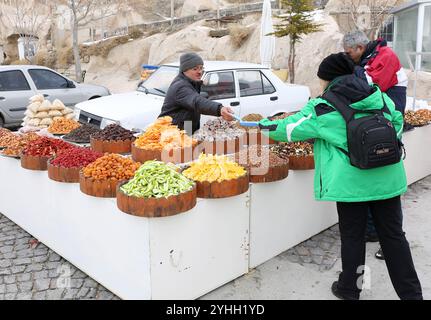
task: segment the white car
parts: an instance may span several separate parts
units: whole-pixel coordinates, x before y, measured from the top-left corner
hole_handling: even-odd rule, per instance
[[[285,112],[296,111],[303,107],[310,98],[310,91],[308,87],[299,85],[292,85],[282,82],[270,69],[260,65],[240,62],[220,61],[205,61],[204,66],[203,84],[201,94],[232,108],[238,116],[242,117],[250,113],[259,114],[265,117],[272,116]],[[179,63],[163,65],[145,81],[140,83],[136,91],[127,93],[113,95],[77,104],[75,108],[78,121],[85,123],[91,123],[103,128],[109,124],[116,123],[130,130],[142,130],[155,121],[160,114],[166,93],[172,81],[179,74]],[[210,116],[201,116],[201,125],[211,118]]]
[[[72,107],[79,102],[98,98],[110,94],[109,90],[105,87],[87,84],[80,84],[67,78],[53,70],[42,66],[24,65],[13,65],[9,66],[0,66],[0,127],[4,125],[11,126],[19,125],[24,117],[24,113],[29,103],[29,98],[37,94],[41,94],[47,99],[51,101],[59,99],[67,106]]]

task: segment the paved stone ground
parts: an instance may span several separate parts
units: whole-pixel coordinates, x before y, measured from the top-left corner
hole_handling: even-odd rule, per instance
[[[41,243],[4,216],[0,214],[0,300],[31,299],[37,300],[80,299],[92,299],[109,300],[118,298],[88,276]]]
[[[119,298],[41,243],[4,216],[0,214],[0,300],[25,299],[47,299],[51,300],[64,299],[90,299],[111,300]],[[285,260],[302,265],[320,272],[331,270],[340,258],[340,242],[338,224],[332,227],[276,257],[275,259]],[[431,176],[409,187],[409,192],[404,196],[406,208],[410,206],[410,202],[418,202],[423,194],[428,192],[431,188]],[[250,273],[259,273],[259,267]]]
[[[282,259],[286,259],[292,262],[301,264],[320,271],[326,271],[332,269],[335,264],[340,257],[340,248],[341,244],[339,234],[338,224],[317,235],[289,250],[279,255],[277,258]]]

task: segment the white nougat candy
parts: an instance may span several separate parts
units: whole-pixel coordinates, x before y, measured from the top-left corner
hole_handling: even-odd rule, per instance
[[[52,110],[57,110],[62,111],[66,108],[62,101],[58,100],[60,99],[55,99],[52,104]]]
[[[35,103],[39,103],[39,104],[43,103],[44,99],[44,96],[40,94],[37,95],[33,96],[32,96],[29,100],[31,104]]]
[[[45,100],[39,107],[38,110],[39,112],[43,111],[47,112],[51,110],[51,102],[49,100]]]
[[[40,106],[41,106],[41,102],[36,102],[32,103],[26,108],[35,114],[37,113]]]

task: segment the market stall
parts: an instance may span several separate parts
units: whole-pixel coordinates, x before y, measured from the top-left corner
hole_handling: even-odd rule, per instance
[[[87,274],[123,299],[194,299],[248,272],[249,217],[248,192],[237,196],[224,199],[198,199],[195,207],[188,212],[169,217],[152,219],[133,216],[122,212],[117,208],[116,199],[97,198],[85,195],[81,192],[77,184],[59,183],[48,179],[47,172],[24,170],[16,159],[0,157],[0,174],[2,178],[0,212]]]
[[[181,173],[196,184],[192,209],[177,214],[167,207],[168,216],[151,218],[133,215],[147,214],[131,206],[119,206],[115,197],[126,182],[119,184],[121,180],[130,180],[142,167],[130,159],[117,155],[91,154],[96,160],[79,171],[80,186],[76,176],[65,184],[60,173],[43,171],[51,166],[68,164],[68,155],[72,155],[75,162],[88,159],[89,153],[81,150],[82,159],[64,142],[43,138],[30,142],[21,154],[41,158],[43,165],[28,171],[20,160],[4,156],[0,157],[1,193],[0,212],[104,286],[123,299],[195,299],[246,273],[250,270],[288,249],[337,223],[335,203],[315,202],[313,194],[314,163],[309,161],[310,153],[296,155],[300,161],[296,168],[303,169],[286,171],[287,165],[270,154],[267,159],[270,169],[264,179],[257,179],[250,154],[269,147],[253,145],[229,157],[207,154],[200,157]],[[405,134],[403,139],[407,152],[405,163],[409,184],[421,179],[431,174],[431,150],[427,147],[431,142],[431,126],[423,126]],[[185,139],[173,140],[171,135],[165,136],[166,140],[155,139],[150,145],[151,137],[143,135],[148,141],[139,147],[140,138],[136,139],[139,148],[153,146],[153,150],[167,146],[184,147]],[[99,195],[81,180],[93,182],[114,181],[114,187]],[[124,188],[123,201],[133,196],[134,188]],[[120,171],[106,171],[107,166],[112,166],[117,162],[121,162]],[[46,159],[52,151],[58,155],[57,162]],[[208,165],[219,172],[216,178],[210,170],[205,170]],[[154,137],[163,136],[163,130],[156,130]],[[244,168],[239,161],[245,154]],[[308,147],[302,147],[301,152],[309,152]],[[129,134],[115,131],[115,135]],[[8,144],[13,139],[6,135]],[[248,184],[247,180],[256,181]]]

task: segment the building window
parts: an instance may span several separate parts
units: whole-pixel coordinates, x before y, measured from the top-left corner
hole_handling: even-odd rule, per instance
[[[410,68],[408,61],[407,53],[416,53],[417,33],[418,9],[416,6],[416,8],[409,10],[404,11],[397,14],[397,32],[394,38],[394,48],[404,68]],[[414,67],[416,63],[415,54],[409,55],[413,65]]]
[[[379,37],[385,39],[388,43],[388,45],[392,47],[393,38],[394,24],[394,19],[395,18],[391,17],[385,21],[379,32]]]

